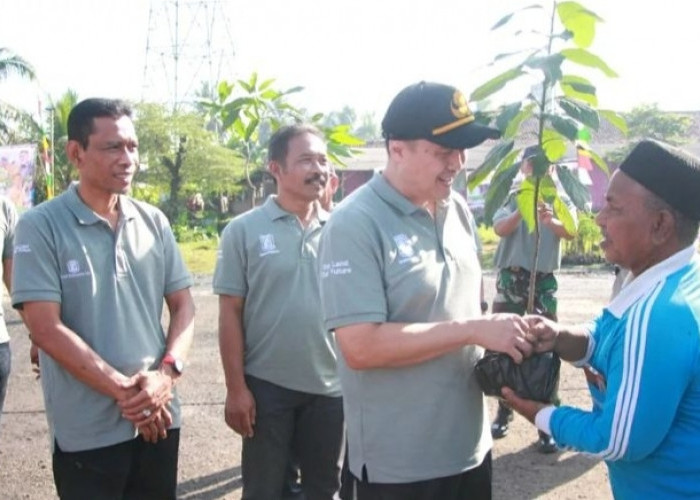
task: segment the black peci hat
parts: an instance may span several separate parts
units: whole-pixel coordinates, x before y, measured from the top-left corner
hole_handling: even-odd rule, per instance
[[[656,140],[643,140],[637,144],[623,161],[619,168],[623,172],[650,191],[658,196],[685,216],[696,221],[700,220],[700,159],[672,146]]]
[[[451,149],[463,149],[475,147],[488,139],[498,139],[501,135],[500,131],[475,122],[475,117],[470,110],[465,97],[458,89],[447,85],[422,81],[404,88],[392,101],[382,121],[382,131],[385,139],[406,140],[424,139]]]

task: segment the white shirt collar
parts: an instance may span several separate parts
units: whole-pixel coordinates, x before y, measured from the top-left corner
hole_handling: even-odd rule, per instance
[[[693,244],[649,268],[637,277],[632,277],[631,272],[625,281],[621,290],[615,298],[610,302],[606,308],[615,316],[619,318],[623,315],[625,311],[642,297],[650,292],[656,284],[662,281],[667,277],[690,263],[695,254],[695,249]]]

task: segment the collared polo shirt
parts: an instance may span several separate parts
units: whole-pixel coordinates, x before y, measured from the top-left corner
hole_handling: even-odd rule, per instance
[[[295,214],[285,211],[277,204],[275,196],[270,196],[263,205],[233,219],[223,231],[213,283],[214,294],[244,297],[243,327],[245,336],[245,373],[289,389],[315,394],[340,396],[340,386],[337,374],[333,335],[323,328],[319,292],[317,259],[319,239],[327,214],[319,207],[318,218],[304,228]]]
[[[479,316],[481,271],[477,256],[473,220],[465,203],[454,195],[438,208],[435,219],[425,210],[416,206],[398,192],[380,175],[375,175],[370,181],[338,206],[324,229],[321,245],[321,294],[327,330],[360,323],[405,323],[442,321]],[[356,477],[362,477],[363,465],[371,482],[388,483],[406,483],[457,474],[480,464],[491,446],[487,413],[482,392],[472,374],[475,363],[484,353],[478,346],[466,346],[429,361],[400,368],[357,370],[349,368],[340,353],[339,364],[348,433],[350,469]]]
[[[511,234],[500,239],[494,258],[494,263],[497,268],[518,267],[529,270],[533,267],[535,248],[535,232],[530,232],[526,222],[522,220]],[[561,251],[560,238],[547,226],[540,224],[540,242],[536,271],[547,273],[556,271],[560,268],[561,258]],[[518,209],[513,196],[505,205],[497,210],[494,216],[494,223],[509,216]],[[562,199],[567,205],[576,222],[576,209],[567,197],[562,195]]]
[[[125,196],[119,198],[120,218],[115,232],[107,221],[94,213],[80,198],[75,183],[63,194],[24,213],[17,224],[14,254],[12,302],[16,308],[29,301],[59,302],[62,322],[79,336],[110,365],[127,376],[154,367],[164,354],[166,336],[161,324],[164,296],[192,285],[192,279],[184,265],[166,217],[156,208]],[[134,425],[122,417],[116,401],[78,381],[45,353],[40,352],[41,376],[49,425],[61,449],[67,451],[77,451],[107,446],[132,439],[136,436]],[[175,428],[180,426],[180,408],[177,396],[170,404]]]

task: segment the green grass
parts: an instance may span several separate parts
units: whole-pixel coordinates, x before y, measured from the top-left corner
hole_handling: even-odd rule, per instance
[[[186,265],[190,272],[194,274],[213,274],[216,262],[217,252],[219,242],[217,238],[212,238],[207,240],[201,241],[184,242],[178,243],[181,252]]]

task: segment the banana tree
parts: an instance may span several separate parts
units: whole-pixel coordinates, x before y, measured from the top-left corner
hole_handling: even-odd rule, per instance
[[[321,123],[324,114],[319,113],[309,117],[301,110],[289,103],[288,97],[303,90],[303,87],[295,87],[285,90],[279,90],[274,87],[275,79],[260,80],[255,72],[247,79],[234,82],[221,81],[218,86],[217,95],[214,99],[201,99],[199,105],[207,112],[211,123],[215,124],[223,141],[244,159],[246,178],[252,193],[251,204],[255,206],[258,187],[253,179],[262,177],[256,174],[263,168],[267,139],[284,123],[309,121],[315,124],[324,132],[327,141],[329,158],[334,162],[343,165],[342,158],[349,158],[357,152],[354,148],[365,142],[350,133],[350,125],[341,124],[325,128]]]
[[[522,99],[505,104],[495,111],[480,110],[481,118],[495,123],[502,133],[502,140],[489,152],[484,161],[468,178],[468,189],[473,189],[491,176],[491,181],[485,197],[484,219],[490,224],[495,213],[510,193],[519,170],[521,149],[515,145],[515,139],[528,136],[523,130],[525,124],[536,124],[534,136],[529,141],[539,146],[537,155],[532,159],[533,175],[522,182],[515,195],[518,208],[530,231],[534,231],[536,243],[532,270],[536,269],[540,236],[537,209],[539,203],[548,203],[570,233],[575,232],[574,219],[559,194],[549,166],[556,165],[556,173],[565,192],[578,210],[586,210],[590,202],[590,193],[573,172],[558,163],[566,154],[568,144],[576,146],[581,154],[588,156],[593,164],[607,173],[608,168],[604,160],[583,139],[589,130],[598,130],[602,117],[626,134],[625,120],[614,111],[599,109],[595,84],[587,78],[571,71],[583,68],[611,78],[618,76],[601,58],[588,50],[594,40],[596,24],[603,19],[576,1],[553,1],[549,12],[543,5],[535,4],[504,16],[491,29],[501,30],[513,25],[527,11],[542,11],[546,17],[546,29],[533,29],[528,31],[537,40],[535,46],[495,56],[492,64],[499,67],[506,61],[518,61],[474,90],[469,99],[481,106],[490,98],[515,82],[531,81],[531,89]],[[527,312],[534,312],[536,272],[530,272]],[[514,37],[522,47],[521,36],[526,32],[520,29],[514,32]]]

